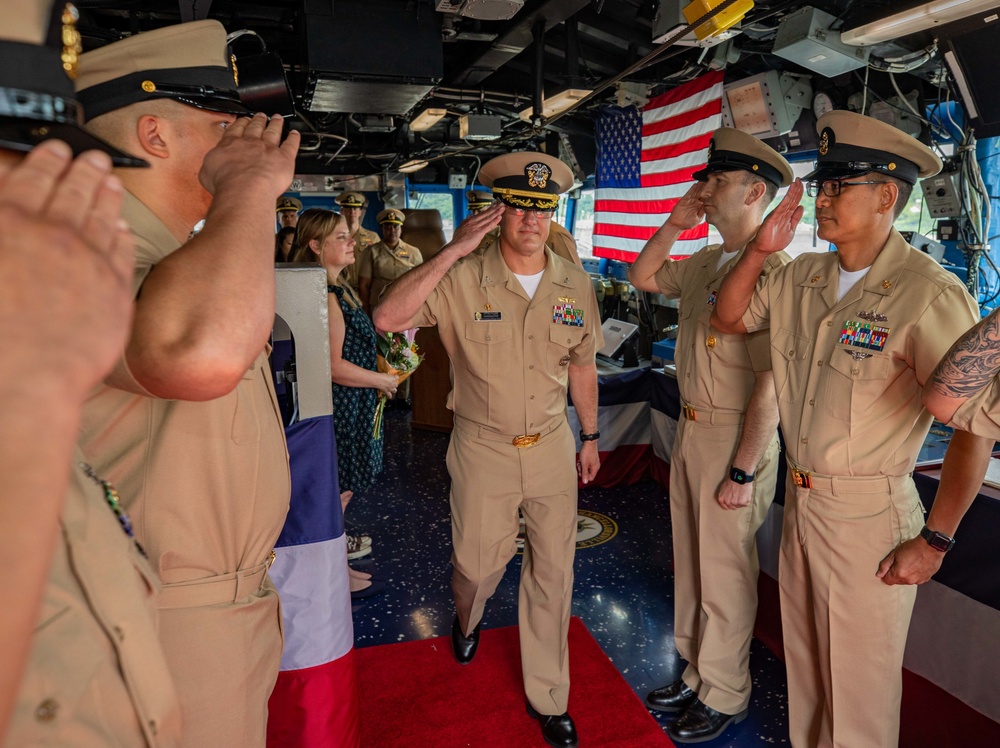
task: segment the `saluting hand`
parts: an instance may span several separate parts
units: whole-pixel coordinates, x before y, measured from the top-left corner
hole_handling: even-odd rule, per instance
[[[679,230],[687,230],[698,226],[704,219],[705,214],[703,204],[700,198],[702,187],[701,182],[697,182],[677,201],[665,223]]]
[[[476,250],[487,233],[499,224],[506,206],[498,202],[479,213],[467,217],[454,232],[452,240],[447,246],[457,252],[458,257],[463,257]]]
[[[778,205],[766,218],[748,248],[754,251],[770,254],[780,251],[787,247],[794,237],[795,230],[803,214],[804,209],[800,204],[804,189],[800,179],[796,179],[789,188],[785,196]]]
[[[223,185],[251,192],[257,184],[266,189],[272,200],[281,195],[288,187],[294,175],[295,159],[300,143],[300,134],[293,130],[282,143],[281,136],[284,119],[279,114],[269,119],[263,114],[259,113],[250,118],[238,118],[226,131],[218,145],[205,156],[199,176],[200,181],[207,191],[214,195]]]
[[[111,159],[104,153],[91,151],[74,160],[69,147],[60,141],[48,141],[36,147],[18,166],[0,169],[0,324],[6,332],[3,376],[42,378],[81,395],[104,378],[122,353],[132,318],[132,282],[134,271],[134,247],[130,231],[120,217],[123,194],[121,182],[111,174]]]

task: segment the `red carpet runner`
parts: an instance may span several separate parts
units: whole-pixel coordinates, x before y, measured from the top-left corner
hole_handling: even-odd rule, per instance
[[[355,649],[361,699],[361,741],[363,748],[453,748],[469,746],[476,748],[547,748],[537,723],[525,714],[517,627],[483,630],[476,659],[464,668],[454,661],[449,637]],[[581,738],[581,745],[604,748],[668,748],[673,745],[578,618],[573,617],[569,629],[570,666],[572,682],[569,709]]]

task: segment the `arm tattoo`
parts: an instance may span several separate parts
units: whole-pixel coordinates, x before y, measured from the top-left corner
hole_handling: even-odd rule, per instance
[[[954,398],[970,398],[976,395],[986,387],[1000,371],[1000,319],[996,310],[962,336],[953,346],[938,365],[931,378],[933,389],[944,396]]]

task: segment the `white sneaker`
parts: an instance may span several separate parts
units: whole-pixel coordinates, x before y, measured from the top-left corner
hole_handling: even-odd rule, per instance
[[[362,534],[363,535],[347,535],[347,556],[348,560],[354,560],[369,555],[372,551],[372,540],[370,536]]]

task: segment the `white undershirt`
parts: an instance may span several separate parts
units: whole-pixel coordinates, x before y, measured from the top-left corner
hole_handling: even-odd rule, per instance
[[[728,251],[723,251],[720,255],[719,260],[717,264],[716,270],[720,269],[734,257],[738,254],[739,250],[730,252]]]
[[[545,269],[535,274],[528,275],[514,274],[527,294],[529,299],[533,299],[534,294],[537,289]]]
[[[840,270],[837,300],[839,302],[853,286],[867,274],[871,267],[869,266],[857,271],[846,271],[841,265]]]

